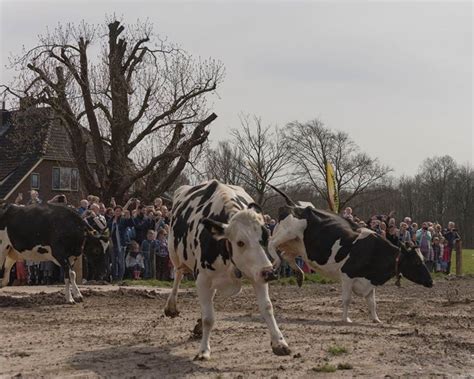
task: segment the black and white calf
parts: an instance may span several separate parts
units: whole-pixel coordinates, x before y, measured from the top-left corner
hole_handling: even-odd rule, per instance
[[[95,266],[99,269],[105,269],[105,250],[108,244],[107,239],[103,239],[98,233],[88,226],[80,216],[73,210],[61,205],[46,204],[26,206],[4,205],[0,208],[0,267],[4,266],[4,274],[1,286],[6,286],[9,281],[10,270],[17,260],[46,261],[52,261],[64,269],[66,302],[71,304],[77,301],[82,301],[82,296],[75,280],[76,276],[71,267],[76,259],[84,250],[84,254],[93,257]]]
[[[372,321],[380,322],[376,312],[375,287],[384,284],[390,279],[399,274],[416,283],[432,288],[433,283],[429,272],[423,262],[423,258],[418,248],[403,246],[398,248],[372,231],[366,228],[360,228],[356,225],[333,213],[316,209],[311,206],[304,207],[297,205],[282,192],[273,187],[287,199],[288,206],[280,210],[280,221],[278,226],[275,230],[269,244],[269,252],[274,257],[278,266],[279,259],[276,252],[277,249],[283,252],[282,256],[292,267],[296,268],[295,259],[299,255],[313,269],[342,282],[343,321],[351,322],[348,313],[352,293],[366,298]]]
[[[271,344],[273,352],[278,355],[289,355],[290,350],[274,318],[272,304],[269,297],[267,281],[275,278],[272,265],[263,248],[268,243],[268,235],[260,208],[241,187],[228,185],[213,180],[197,186],[182,186],[174,193],[170,232],[168,241],[170,257],[175,268],[175,276],[172,291],[165,306],[165,314],[174,317],[178,315],[176,304],[178,287],[184,273],[192,271],[196,277],[196,285],[202,311],[202,337],[200,349],[195,359],[210,359],[209,336],[214,323],[214,314],[213,299],[217,290],[224,296],[231,296],[240,292],[242,274],[250,280],[256,293],[259,309],[267,324],[271,335]]]

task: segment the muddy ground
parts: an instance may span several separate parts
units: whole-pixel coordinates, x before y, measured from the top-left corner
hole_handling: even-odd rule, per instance
[[[278,323],[292,349],[292,356],[279,357],[272,354],[267,329],[259,315],[252,289],[248,286],[236,297],[229,299],[216,299],[217,321],[211,338],[212,358],[207,362],[196,362],[192,360],[198,349],[198,341],[190,339],[191,331],[199,314],[198,300],[193,289],[180,294],[179,301],[181,316],[175,319],[164,318],[163,313],[166,294],[148,290],[109,286],[110,292],[82,286],[85,302],[72,306],[65,305],[63,296],[60,287],[49,287],[47,293],[40,293],[41,287],[22,289],[0,290],[0,333],[2,340],[0,355],[0,377],[152,377],[157,378],[180,377],[256,377],[279,378],[312,377],[342,377],[429,376],[474,377],[474,278],[436,279],[434,288],[428,289],[403,282],[403,288],[396,288],[392,281],[377,291],[378,313],[384,325],[370,323],[364,299],[355,298],[350,312],[354,325],[340,324],[341,308],[340,290],[337,284],[305,284],[300,290],[295,286],[271,285],[271,294]],[[342,365],[335,373],[328,373]]]

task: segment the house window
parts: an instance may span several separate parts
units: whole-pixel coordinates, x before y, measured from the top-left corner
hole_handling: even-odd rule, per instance
[[[60,167],[53,167],[52,176],[52,190],[58,190],[79,191],[79,177],[78,170],[74,168]]]
[[[40,187],[40,174],[38,173],[34,173],[32,174],[31,175],[31,189],[39,189]]]

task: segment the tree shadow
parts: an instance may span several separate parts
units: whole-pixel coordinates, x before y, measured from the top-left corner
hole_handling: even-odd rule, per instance
[[[94,372],[97,376],[110,378],[119,377],[160,378],[178,378],[195,373],[199,373],[208,375],[213,373],[217,374],[221,371],[212,367],[206,367],[206,362],[197,362],[192,360],[193,356],[183,357],[176,355],[172,350],[173,348],[186,343],[191,343],[188,341],[181,341],[177,343],[161,346],[135,346],[131,345],[123,346],[114,346],[107,348],[96,350],[80,352],[74,355],[71,359],[70,363],[75,369],[87,372]]]

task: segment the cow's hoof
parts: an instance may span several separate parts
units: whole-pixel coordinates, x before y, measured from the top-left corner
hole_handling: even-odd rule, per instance
[[[382,324],[382,321],[378,318],[376,318],[372,320],[373,323],[378,324]]]
[[[80,297],[76,297],[74,298],[75,302],[81,303],[82,301],[83,303],[83,298],[81,295]]]
[[[275,355],[281,356],[290,355],[291,353],[291,352],[290,348],[286,345],[280,344],[281,345],[273,346],[272,345],[272,350]]]
[[[76,303],[74,299],[69,299],[71,300],[67,300],[66,303],[67,304],[72,305],[76,304]]]
[[[299,287],[303,287],[302,286],[304,279],[304,274],[300,272],[298,272],[296,273],[297,279],[297,283]]]
[[[176,309],[172,310],[172,309],[165,308],[164,312],[166,317],[174,318],[179,316],[179,311]]]
[[[210,360],[210,351],[206,351],[204,352],[200,352],[194,357],[194,361],[205,361]]]
[[[352,320],[348,317],[342,320],[344,322],[342,323],[352,324]]]

